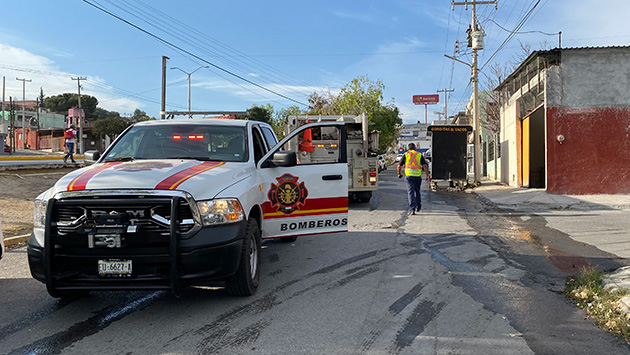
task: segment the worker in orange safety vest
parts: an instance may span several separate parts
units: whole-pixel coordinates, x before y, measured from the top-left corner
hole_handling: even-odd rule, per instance
[[[414,143],[408,143],[408,151],[403,156],[399,163],[397,170],[399,179],[403,177],[402,171],[404,167],[405,182],[407,187],[408,197],[408,213],[414,215],[421,210],[421,197],[420,193],[422,180],[421,175],[422,171],[424,171],[426,176],[426,181],[430,183],[430,175],[427,162],[424,157],[420,152],[416,151],[416,147]]]

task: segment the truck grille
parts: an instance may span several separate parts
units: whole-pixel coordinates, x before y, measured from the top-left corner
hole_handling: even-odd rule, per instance
[[[87,235],[92,232],[94,228],[107,226],[122,229],[124,234],[130,225],[135,230],[134,234],[129,233],[129,242],[133,244],[142,240],[168,244],[170,233],[171,203],[170,198],[127,198],[123,197],[115,198],[110,196],[102,199],[96,197],[89,199],[64,199],[56,201],[52,221],[59,236],[70,236]],[[185,237],[195,226],[194,218],[188,201],[183,198],[177,198],[177,217],[176,230],[179,235]]]

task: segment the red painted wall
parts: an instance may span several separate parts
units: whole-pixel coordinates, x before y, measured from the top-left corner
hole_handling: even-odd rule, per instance
[[[573,108],[551,107],[546,109],[547,139],[547,191],[559,194],[630,194],[630,108],[598,108],[594,107],[586,108]],[[565,139],[561,144],[557,139],[558,135],[563,135]]]
[[[32,130],[28,128],[26,130],[26,149],[40,149],[38,142],[38,135],[37,131]],[[16,128],[15,133],[15,140],[17,149],[22,149],[22,140],[20,137],[22,132],[22,128]]]

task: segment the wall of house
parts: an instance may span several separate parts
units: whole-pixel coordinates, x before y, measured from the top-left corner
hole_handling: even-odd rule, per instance
[[[563,50],[562,55],[562,64],[548,69],[546,75],[546,90],[547,190],[554,193],[565,194],[609,194],[630,193],[630,48],[603,48],[583,50]],[[561,143],[558,139],[559,135],[565,138]]]
[[[516,100],[503,107],[501,113],[501,156],[500,160],[501,172],[500,178],[502,182],[514,186],[518,186],[518,165],[520,161],[519,157],[517,153],[520,148],[520,137],[517,132],[520,132],[520,121],[518,115],[518,105]]]

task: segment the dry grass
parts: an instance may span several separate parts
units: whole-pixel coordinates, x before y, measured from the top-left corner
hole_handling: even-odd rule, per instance
[[[625,312],[619,303],[620,299],[629,293],[627,289],[615,289],[603,288],[602,281],[606,274],[593,267],[584,269],[577,275],[567,279],[564,295],[575,302],[578,306],[584,310],[588,316],[596,320],[597,325],[604,330],[622,337],[630,344],[630,314]]]

